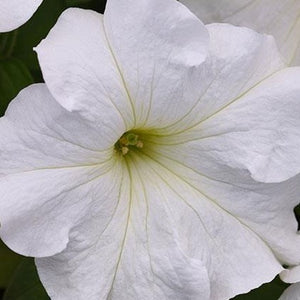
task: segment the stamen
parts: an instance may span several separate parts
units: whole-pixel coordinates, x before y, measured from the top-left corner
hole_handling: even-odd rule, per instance
[[[115,145],[115,149],[120,152],[121,152],[123,156],[127,154],[130,150],[139,149],[143,148],[143,142],[140,140],[138,135],[132,132],[126,132],[126,133],[121,136],[121,137]]]

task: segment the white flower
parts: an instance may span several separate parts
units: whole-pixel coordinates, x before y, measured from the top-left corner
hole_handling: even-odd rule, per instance
[[[294,284],[287,288],[279,299],[280,300],[300,300],[300,283],[296,284]]]
[[[1,193],[0,204],[1,238],[16,252],[35,257],[40,277],[52,299],[204,299],[216,300],[227,299],[270,280],[283,269],[281,264],[295,265],[300,262],[300,242],[293,210],[299,199],[300,144],[300,68],[283,69],[272,38],[244,28],[214,24],[206,27],[180,3],[170,0],[109,0],[104,17],[92,11],[69,9],[59,19],[47,38],[37,49],[45,80],[53,98],[43,84],[31,86],[20,93],[10,106],[0,125],[0,187]]]
[[[202,21],[206,23],[221,22],[230,23],[235,25],[246,26],[261,32],[270,34],[274,36],[283,55],[286,59],[286,62],[291,65],[300,65],[300,0],[262,0],[258,1],[250,0],[181,0],[181,2],[188,6],[191,10],[199,16]]]
[[[5,32],[10,31],[17,28],[25,23],[33,14],[37,9],[42,2],[42,0],[0,0],[0,32]]]

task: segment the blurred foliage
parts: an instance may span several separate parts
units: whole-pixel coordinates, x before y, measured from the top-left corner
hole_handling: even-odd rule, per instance
[[[29,85],[34,83],[32,76],[25,64],[20,60],[13,58],[9,57],[9,58],[0,60],[0,112],[1,116],[3,115],[9,102],[17,95],[20,90]]]
[[[2,290],[6,288],[16,268],[20,262],[22,257],[16,254],[6,247],[0,240],[0,289]]]
[[[9,102],[16,96],[21,89],[35,82],[41,82],[43,81],[36,54],[33,49],[42,39],[46,37],[50,29],[56,22],[58,17],[66,8],[75,6],[87,9],[92,9],[103,14],[105,6],[105,0],[44,0],[41,6],[31,19],[25,24],[12,32],[0,34],[0,116],[3,115]],[[49,298],[46,293],[39,280],[33,259],[29,258],[25,258],[12,252],[0,240],[0,299],[7,300],[48,300]],[[280,295],[287,286],[277,278],[275,280],[256,289],[247,294],[235,297],[233,300],[277,300]],[[295,210],[296,219],[300,220],[300,205]]]
[[[17,268],[13,277],[3,297],[3,300],[47,300],[51,299],[48,296],[39,279],[34,262],[32,258],[24,258]]]
[[[34,15],[28,22],[12,33],[13,35],[15,31],[17,36],[14,47],[11,53],[11,56],[15,57],[23,61],[23,62],[28,68],[32,74],[36,81],[42,81],[42,77],[40,71],[36,53],[33,50],[34,47],[38,45],[41,40],[46,37],[47,34],[56,22],[59,16],[65,8],[64,1],[58,0],[53,0],[49,1],[45,0],[47,1],[43,1],[40,7]]]

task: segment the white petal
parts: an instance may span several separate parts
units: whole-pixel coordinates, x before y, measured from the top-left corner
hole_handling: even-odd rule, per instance
[[[300,266],[298,265],[299,266],[292,267],[281,272],[280,277],[283,281],[289,283],[293,283],[300,282]]]
[[[242,135],[248,133],[242,133],[239,139],[235,139],[234,143],[227,141],[227,132],[192,140],[192,135],[188,136],[191,141],[185,142],[183,133],[181,139],[175,144],[176,136],[162,138],[153,136],[144,138],[144,148],[148,155],[162,162],[164,166],[168,166],[182,176],[186,176],[187,180],[193,180],[210,198],[214,199],[224,208],[238,218],[242,218],[244,222],[262,237],[271,247],[280,261],[291,266],[299,264],[300,260],[300,236],[297,232],[298,225],[293,212],[294,207],[299,203],[299,175],[281,183],[264,184],[253,180],[248,170],[236,163],[234,155],[241,153],[239,142],[246,140]],[[262,147],[254,136],[253,145],[249,143],[249,147],[254,149],[257,141],[257,153]],[[207,128],[200,127],[197,134],[201,135]],[[229,116],[227,120],[229,127],[231,121]],[[248,120],[241,118],[241,124]],[[247,155],[247,146],[244,154]],[[220,123],[216,121],[215,126]],[[170,140],[174,141],[168,145]],[[261,112],[257,111],[257,116]],[[214,129],[214,125],[209,128]],[[232,126],[236,129],[237,125]]]
[[[37,265],[41,279],[53,299],[75,298],[80,299],[104,299],[108,296],[112,299],[183,299],[224,300],[249,290],[271,280],[282,268],[270,249],[261,238],[244,223],[205,196],[199,189],[179,174],[142,154],[133,155],[127,159],[128,170],[124,170],[117,207],[108,224],[102,221],[102,216],[106,214],[96,205],[93,209],[94,215],[86,220],[71,233],[72,240],[64,252],[53,257],[37,259]]]
[[[124,131],[121,118],[117,114],[112,111],[110,115],[103,115],[101,119],[102,124],[95,124],[82,119],[78,114],[70,113],[61,107],[53,98],[44,84],[36,84],[24,89],[9,106],[4,117],[0,119],[0,131],[1,135],[0,146],[1,150],[0,155],[1,162],[0,171],[0,175],[39,168],[49,167],[56,167],[60,165],[66,166],[83,165],[87,164],[91,165],[102,161],[106,159],[116,141]]]
[[[241,28],[226,24],[214,24],[206,26],[210,35],[210,43],[209,56],[199,69],[199,77],[197,83],[193,88],[197,90],[198,94],[198,98],[194,101],[189,102],[188,111],[184,108],[184,103],[180,104],[184,113],[182,117],[171,125],[167,126],[161,126],[156,131],[157,134],[168,135],[185,131],[186,129],[194,126],[211,116],[222,110],[244,94],[250,89],[271,75],[284,67],[284,65],[277,50],[275,43],[272,37],[259,34],[247,28]]]
[[[125,168],[117,164],[114,171],[115,177],[108,178],[104,186],[101,183],[92,187],[93,198],[92,202],[86,203],[89,209],[85,210],[80,221],[73,227],[69,234],[70,240],[65,250],[58,255],[47,258],[36,259],[38,269],[40,277],[51,299],[105,299],[109,292],[121,251],[127,229],[129,209],[129,197],[130,181]]]
[[[30,171],[6,176],[0,180],[0,188],[2,193],[0,206],[1,210],[0,214],[1,226],[0,234],[2,239],[10,248],[16,252],[24,255],[37,257],[53,255],[63,250],[66,246],[69,240],[69,230],[78,223],[82,216],[96,196],[94,191],[96,187],[102,186],[103,189],[108,191],[112,187],[111,182],[117,179],[111,175],[103,176],[112,168],[109,164],[90,166],[92,167],[59,167],[56,169],[50,169]],[[102,197],[107,197],[107,194],[96,193]]]
[[[0,0],[0,32],[5,32],[10,31],[24,24],[33,14],[37,9],[42,2],[42,0]]]
[[[109,102],[115,105],[123,116],[127,128],[138,127],[146,123],[148,127],[157,125],[157,120],[161,123],[173,122],[185,113],[198,98],[199,91],[198,86],[199,72],[192,71],[202,63],[205,58],[208,45],[208,34],[203,24],[182,5],[174,1],[151,1],[147,0],[139,1],[123,1],[108,1],[103,24],[101,15],[92,12],[76,9],[67,10],[60,18],[57,25],[52,30],[46,40],[39,45],[37,49],[39,59],[45,80],[57,100],[65,107],[70,110],[80,111],[89,116],[94,114],[94,120],[99,119],[99,112],[104,111],[103,102]],[[107,110],[111,108],[106,104]]]
[[[300,145],[300,100],[300,68],[291,68],[280,71],[235,100],[229,105],[188,130],[167,140],[169,144],[177,144],[191,141],[184,145],[185,149],[198,147],[198,151],[210,151],[209,155],[229,167],[249,170],[253,178],[262,182],[278,182],[286,180],[294,176],[300,172],[300,157],[299,153]]]
[[[182,116],[198,99],[200,72],[199,67],[206,57],[209,39],[207,31],[201,22],[182,5],[176,1],[168,0],[132,0],[126,1],[110,0],[107,5],[104,17],[104,22],[108,38],[124,76],[125,81],[134,104],[138,127],[142,125],[144,129],[148,127],[158,127],[158,123],[163,125],[173,122]]]
[[[160,219],[160,211],[154,210],[149,211],[146,195],[143,191],[143,186],[145,178],[141,179],[137,170],[131,167],[129,172],[125,164],[121,175],[122,181],[119,188],[119,197],[102,202],[95,202],[91,210],[92,214],[71,232],[68,247],[62,253],[50,258],[41,258],[36,260],[40,277],[52,299],[106,299],[109,295],[110,299],[167,299],[171,296],[181,300],[187,296],[191,299],[209,299],[209,283],[207,271],[202,262],[187,256],[179,246],[169,223],[148,224],[148,214],[151,219],[156,218]],[[113,202],[114,210],[109,213],[107,208],[111,207]]]
[[[52,97],[44,84],[30,86],[21,92],[11,104],[5,116],[0,121],[1,140],[0,145],[1,150],[0,185],[1,194],[0,205],[1,237],[8,246],[18,253],[35,256],[52,255],[64,249],[68,241],[68,232],[94,198],[92,186],[106,185],[108,193],[113,174],[105,175],[112,167],[113,162],[110,158],[113,152],[114,140],[104,128],[101,130],[81,119],[78,115],[69,113],[60,106]],[[105,181],[109,176],[109,184]],[[119,120],[115,119],[117,125]]]
[[[196,144],[190,144],[188,147],[153,145],[149,142],[144,142],[144,148],[148,156],[152,158],[182,178],[193,186],[199,189],[207,199],[215,203],[228,214],[233,216],[247,228],[248,228],[270,247],[280,263],[290,265],[297,265],[300,261],[300,237],[297,231],[298,225],[293,212],[294,207],[298,204],[299,184],[299,176],[280,184],[269,184],[259,183],[252,180],[248,173],[244,171],[223,166],[221,161],[217,162],[209,153],[217,150],[207,150]]]
[[[246,292],[263,282],[271,280],[281,268],[270,250],[255,232],[242,222],[220,207],[211,199],[207,198],[200,188],[199,183],[195,184],[190,178],[185,178],[186,170],[182,168],[175,171],[170,164],[166,165],[155,159],[143,155],[141,159],[135,158],[135,162],[139,170],[144,183],[144,192],[148,201],[148,211],[150,255],[153,250],[153,260],[155,265],[155,247],[161,250],[163,243],[168,243],[168,237],[172,231],[180,250],[187,256],[199,261],[206,267],[210,283],[210,300],[228,299],[240,293]],[[203,299],[200,297],[195,295],[195,299]],[[184,276],[188,279],[192,275]],[[150,168],[147,174],[147,167]],[[194,178],[198,183],[198,178]],[[183,297],[178,299],[186,299]]]
[[[226,160],[233,158],[231,165],[240,168],[247,168],[254,179],[265,182],[278,182],[286,180],[294,176],[300,172],[300,157],[299,153],[300,145],[300,122],[299,118],[300,112],[300,68],[291,68],[279,72],[266,80],[236,102],[209,121],[203,127],[207,135],[219,135],[219,139],[215,144],[215,148],[222,143],[227,148],[234,144],[234,149],[230,149],[228,152],[224,149],[223,155],[227,156]],[[221,124],[211,130],[216,124]]]
[[[287,62],[292,65],[300,65],[300,0],[263,0],[259,1],[249,0],[181,0],[181,2],[188,6],[202,21],[206,23],[223,22],[241,26],[245,26],[261,32],[270,34],[274,36],[281,51]]]
[[[177,171],[181,174],[190,173],[190,178],[198,174],[199,178],[194,182],[203,182],[202,191],[209,191],[211,197],[218,200],[222,206],[224,201],[225,208],[229,205],[237,217],[242,214],[246,217],[251,213],[250,219],[251,227],[265,239],[276,252],[279,259],[287,264],[292,265],[298,264],[300,260],[300,237],[297,233],[297,223],[292,210],[300,202],[297,196],[299,184],[299,176],[280,184],[260,184],[252,180],[246,167],[237,165],[236,156],[242,159],[243,155],[249,155],[249,149],[259,153],[265,136],[261,136],[261,143],[257,136],[253,135],[248,144],[249,147],[242,148],[239,143],[244,143],[247,138],[247,132],[239,132],[237,128],[247,122],[246,114],[241,117],[240,123],[234,123],[232,132],[223,132],[205,136],[208,129],[212,131],[223,126],[231,127],[231,121],[235,120],[234,115],[229,114],[226,120],[219,119],[207,128],[204,123],[193,134],[198,134],[199,138],[194,140],[192,133],[186,138],[183,133],[176,143],[177,136],[165,137],[157,137],[153,136],[144,140],[144,148],[150,156],[156,155],[164,157],[164,165],[169,166],[176,169],[176,161],[180,167],[186,166],[186,170]],[[295,108],[292,104],[284,121],[291,119],[291,123],[295,123],[300,112],[296,112],[295,120],[291,111]],[[240,136],[228,143],[227,135]],[[282,157],[290,158],[288,149],[282,153]],[[239,200],[249,201],[249,204],[240,204]],[[257,118],[260,113],[259,108],[256,112]],[[282,166],[284,173],[286,166]],[[294,157],[298,157],[297,151]],[[272,129],[277,130],[275,125]],[[289,162],[292,168],[292,161]],[[266,222],[270,225],[265,226]]]
[[[193,148],[199,142],[198,150],[210,150],[210,156],[215,156],[217,162],[221,160],[223,164],[230,167],[249,170],[254,179],[264,182],[277,182],[289,179],[300,172],[300,157],[299,153],[300,143],[300,117],[300,69],[292,68],[279,71],[281,65],[280,60],[276,62],[276,50],[272,41],[266,36],[260,35],[244,28],[237,28],[227,25],[209,25],[212,44],[212,62],[202,65],[209,70],[213,70],[206,80],[201,82],[204,86],[204,91],[197,106],[180,121],[171,126],[156,130],[156,134],[162,135],[161,139],[165,143],[172,145],[187,143],[181,147],[187,148],[192,146],[187,142],[192,142]],[[239,43],[224,41],[233,40],[238,37]],[[155,142],[160,143],[157,137]],[[166,139],[165,137],[173,133]]]
[[[133,112],[132,105],[122,81],[122,76],[114,60],[113,54],[110,49],[103,23],[103,16],[93,11],[74,8],[69,8],[59,18],[57,23],[52,29],[46,39],[40,43],[36,49],[45,80],[50,91],[58,102],[68,110],[78,112],[85,117],[101,127],[100,123],[103,116],[117,113],[123,119],[124,127],[132,127],[133,121]],[[106,126],[112,124],[103,124]]]
[[[284,292],[279,299],[280,300],[300,300],[300,283],[297,283],[292,285],[284,291]]]

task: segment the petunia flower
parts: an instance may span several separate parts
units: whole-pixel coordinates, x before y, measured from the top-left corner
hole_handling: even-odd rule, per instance
[[[42,0],[0,0],[0,32],[5,32],[13,30],[24,24],[33,14],[37,9],[42,2]]]
[[[287,288],[279,299],[280,300],[300,300],[300,283],[296,283],[298,284],[294,284]]]
[[[23,90],[11,104],[0,124],[0,191],[0,236],[10,248],[21,254],[35,257],[40,278],[52,299],[180,299],[223,300],[248,291],[270,280],[283,270],[282,264],[292,266],[300,263],[300,241],[293,209],[299,203],[300,139],[300,68],[285,69],[272,37],[258,34],[249,29],[217,24],[205,26],[179,2],[170,0],[109,0],[104,16],[92,11],[71,8],[64,12],[46,39],[36,48],[46,84],[33,85]]]
[[[300,65],[300,0],[262,0],[258,1],[250,0],[181,0],[181,2],[188,6],[193,12],[199,16],[202,21],[206,23],[223,22],[242,26],[246,26],[260,32],[271,34],[275,37],[282,54],[285,58],[287,63],[291,65]]]

